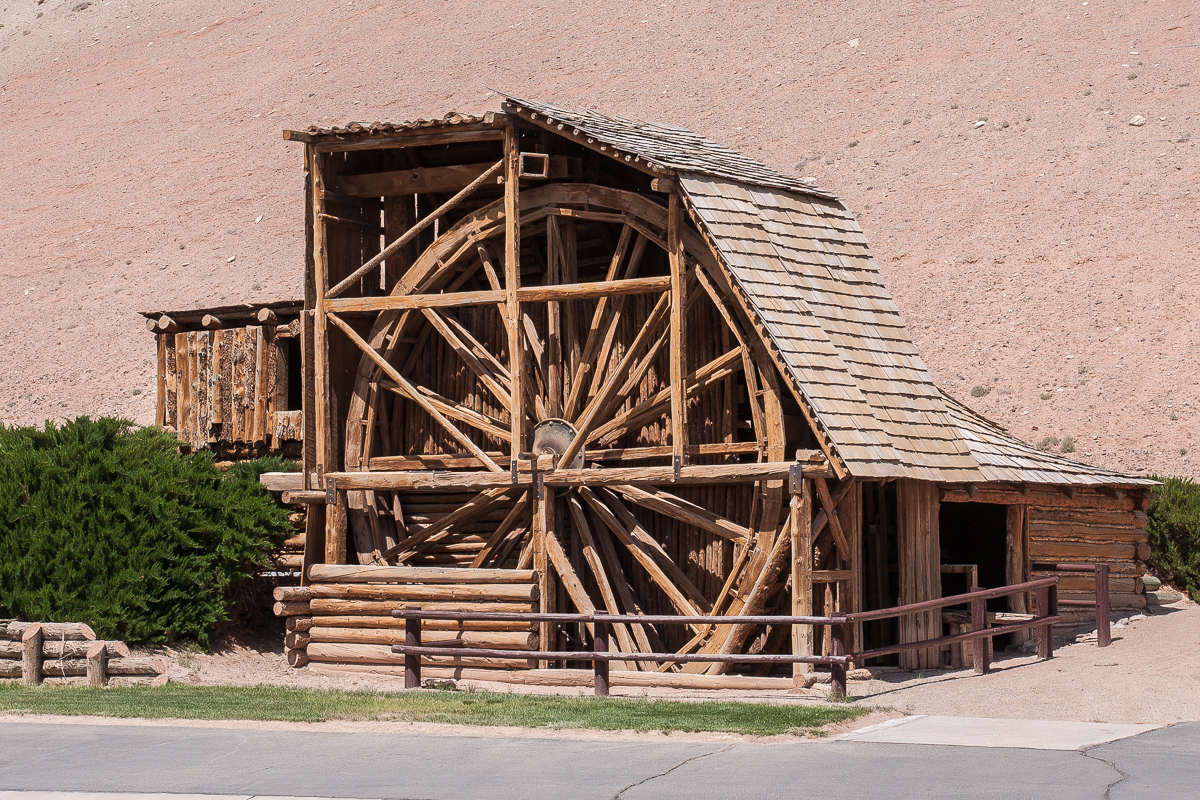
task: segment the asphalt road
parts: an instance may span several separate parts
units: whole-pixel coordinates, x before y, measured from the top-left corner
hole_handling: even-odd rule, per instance
[[[289,796],[344,798],[411,798],[425,800],[610,800],[703,800],[707,798],[819,798],[823,800],[905,798],[1052,798],[1056,800],[1197,797],[1200,787],[1200,723],[1184,723],[1088,749],[1067,751],[841,741],[778,743],[710,743],[394,735],[144,726],[0,723],[0,790]]]

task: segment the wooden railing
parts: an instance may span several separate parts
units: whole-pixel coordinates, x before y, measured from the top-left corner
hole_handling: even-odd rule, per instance
[[[1033,563],[1032,567],[1035,571],[1078,573],[1093,573],[1095,577],[1094,590],[1094,600],[1060,600],[1059,605],[1065,607],[1096,608],[1096,615],[1098,647],[1105,647],[1111,645],[1111,608],[1109,594],[1109,578],[1110,568],[1108,564]]]
[[[421,657],[532,659],[544,661],[585,661],[593,664],[595,695],[609,695],[609,661],[642,662],[693,662],[789,664],[804,663],[830,666],[832,695],[845,698],[847,664],[896,653],[933,648],[957,642],[974,641],[974,671],[982,675],[991,669],[985,640],[1027,628],[1038,628],[1038,656],[1045,659],[1053,656],[1052,625],[1058,621],[1057,576],[1014,585],[977,591],[896,607],[828,617],[796,616],[702,616],[515,613],[423,610],[413,606],[392,611],[394,617],[406,620],[404,644],[392,645],[392,652],[404,655],[405,688],[418,688],[421,684]],[[674,624],[828,625],[833,646],[831,655],[714,653],[626,653],[608,649],[612,624]],[[593,626],[593,650],[589,651],[519,651],[421,645],[421,620],[477,621],[582,624]],[[846,627],[855,623],[892,618],[960,604],[970,604],[973,629],[964,633],[846,653]],[[1038,616],[1012,624],[987,628],[986,600],[1030,591],[1036,592]]]
[[[519,656],[515,651],[458,647],[426,646],[421,645],[421,620],[432,620],[588,624],[593,628],[593,651],[520,651],[519,658],[549,661],[590,661],[593,666],[595,694],[606,697],[609,693],[609,662],[698,662],[787,664],[802,663],[828,665],[831,669],[834,695],[845,696],[846,668],[851,659],[845,652],[846,617],[776,616],[695,616],[474,612],[452,611],[425,611],[415,607],[393,610],[393,617],[406,619],[405,644],[392,645],[392,651],[404,655],[405,688],[418,688],[421,684],[421,656],[440,656],[456,658],[475,657],[511,659]],[[630,653],[608,650],[612,625],[621,623],[706,625],[727,624],[785,625],[830,625],[832,634],[834,654],[827,656],[814,655],[715,653]]]
[[[986,641],[992,637],[1030,628],[1038,628],[1038,656],[1049,659],[1053,654],[1052,625],[1059,621],[1057,591],[1058,577],[1049,577],[1023,583],[991,589],[985,589],[896,607],[846,614],[846,622],[851,623],[887,619],[962,604],[969,604],[972,630],[963,633],[892,645],[855,652],[852,660],[857,661],[913,650],[930,649],[959,642],[973,641],[973,663],[976,674],[984,674],[990,671],[990,660]],[[1026,621],[987,628],[987,600],[1021,593],[1033,590],[1036,594],[1038,615]]]

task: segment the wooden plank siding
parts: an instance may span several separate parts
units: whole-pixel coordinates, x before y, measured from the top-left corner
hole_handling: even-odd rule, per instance
[[[239,449],[257,452],[279,452],[287,442],[299,443],[303,437],[303,411],[287,409],[287,348],[281,345],[274,326],[248,326],[215,330],[192,330],[156,335],[159,358],[156,423],[173,431],[191,449]]]

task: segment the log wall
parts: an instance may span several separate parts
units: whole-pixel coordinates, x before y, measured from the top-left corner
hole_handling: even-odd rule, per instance
[[[393,609],[413,606],[428,610],[527,612],[539,611],[537,575],[530,570],[338,565],[315,565],[309,569],[309,586],[276,588],[275,614],[288,617],[285,644],[289,663],[295,667],[311,663],[340,664],[403,665],[403,657],[391,652],[391,645],[404,642],[405,621],[391,617]],[[516,622],[471,622],[423,621],[422,643],[513,651],[513,659],[426,657],[422,663],[429,666],[522,670],[537,665],[521,657],[521,652],[538,648],[538,635],[531,624]]]
[[[1148,517],[1141,511],[1101,510],[1082,508],[1048,508],[1032,506],[1027,510],[1029,563],[1071,563],[1086,564],[1107,563],[1110,567],[1109,591],[1111,605],[1115,608],[1143,608],[1147,604],[1137,579],[1145,572],[1142,560],[1150,554],[1145,528]],[[1087,574],[1060,575],[1059,599],[1078,600],[1094,599],[1095,577]],[[1031,578],[1045,577],[1055,573],[1031,570]]]

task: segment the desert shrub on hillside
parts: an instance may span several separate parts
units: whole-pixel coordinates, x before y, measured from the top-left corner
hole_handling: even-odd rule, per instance
[[[127,420],[81,417],[60,426],[0,428],[0,615],[45,621],[79,621],[89,623],[100,637],[143,643],[193,640],[206,647],[221,624],[228,620],[231,600],[276,550],[289,531],[286,512],[257,482],[255,473],[276,465],[242,465],[222,475],[209,453],[181,454],[175,437],[159,429],[137,427]]]
[[[1152,565],[1163,579],[1189,592],[1193,599],[1200,601],[1200,485],[1186,478],[1155,478],[1164,484],[1156,489],[1155,498],[1148,512],[1147,531],[1152,553]]]

